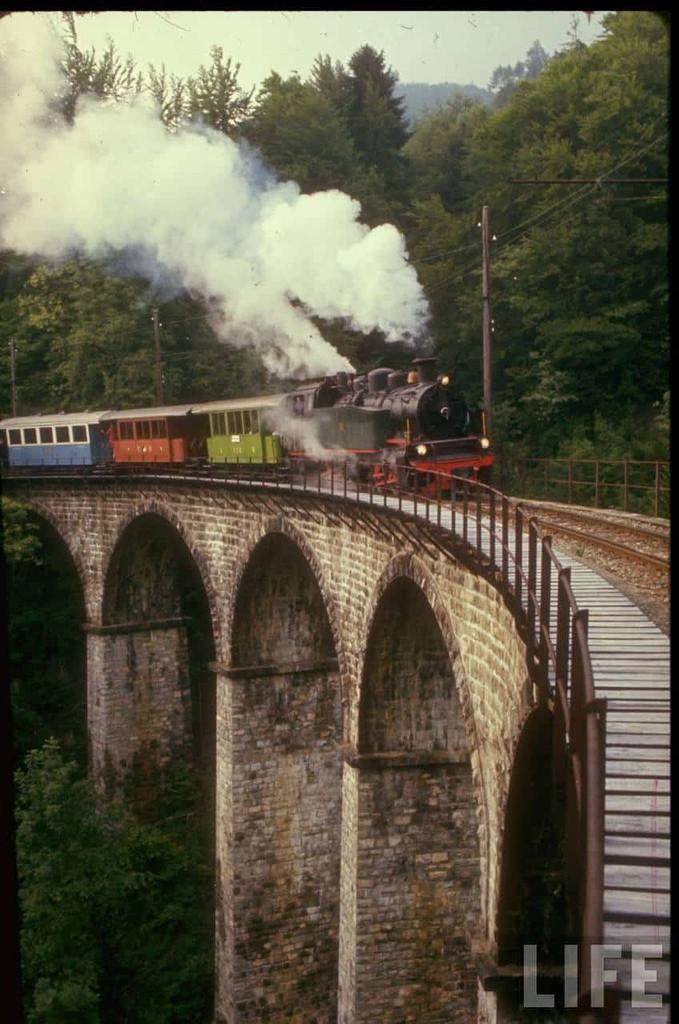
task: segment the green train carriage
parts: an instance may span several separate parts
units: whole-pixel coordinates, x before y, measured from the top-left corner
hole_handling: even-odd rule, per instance
[[[198,404],[192,407],[192,412],[208,416],[208,432],[206,442],[208,462],[213,463],[277,464],[285,458],[285,450],[280,439],[266,423],[266,415],[281,405],[282,394],[252,398],[215,401]]]

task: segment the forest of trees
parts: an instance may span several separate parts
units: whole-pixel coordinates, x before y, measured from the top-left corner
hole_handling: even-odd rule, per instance
[[[164,68],[141,71],[111,48],[101,55],[79,49],[74,18],[65,20],[66,68],[71,91],[62,100],[68,113],[84,91],[121,102],[144,89],[153,93],[169,131],[195,118],[256,148],[279,178],[295,180],[306,193],[336,187],[360,201],[365,224],[394,223],[405,235],[408,251],[431,304],[434,347],[475,404],[481,396],[480,210],[486,204],[490,210],[495,441],[516,444],[532,455],[582,454],[597,449],[603,457],[661,457],[667,454],[666,420],[669,400],[667,292],[667,192],[663,183],[611,184],[605,178],[663,179],[668,163],[668,29],[662,18],[652,12],[622,11],[604,17],[605,36],[588,47],[574,38],[561,52],[548,56],[537,41],[514,67],[498,67],[489,84],[493,106],[460,96],[408,128],[397,76],[383,53],[366,44],[343,65],[319,54],[308,80],[271,73],[255,94],[239,87],[237,57],[216,46],[194,78],[182,81]],[[209,399],[276,388],[253,351],[225,348],[208,326],[200,300],[187,295],[164,299],[147,280],[116,277],[110,264],[74,258],[55,266],[5,252],[0,254],[0,411],[9,411],[9,340],[15,339],[19,411],[131,406],[154,401],[152,306],[161,306],[166,402]],[[364,337],[338,321],[318,323],[327,338],[361,370],[409,358],[409,352],[388,348],[378,331]],[[590,179],[591,185],[513,185],[514,178]]]
[[[560,52],[548,55],[537,41],[514,67],[498,67],[488,83],[492,104],[461,95],[409,125],[396,73],[383,52],[365,44],[343,64],[319,53],[308,79],[271,73],[256,92],[240,88],[238,57],[217,46],[195,76],[183,81],[164,67],[141,70],[111,47],[101,55],[79,48],[74,16],[64,18],[65,66],[70,87],[62,109],[71,118],[79,95],[90,92],[118,103],[146,90],[155,97],[168,132],[196,119],[257,149],[277,177],[295,180],[305,192],[337,188],[360,200],[364,224],[394,223],[405,236],[408,251],[431,306],[433,348],[476,406],[482,398],[480,210],[490,209],[494,419],[497,447],[533,456],[669,458],[668,240],[667,209],[669,41],[666,22],[653,12],[623,11],[605,15],[605,36],[588,47],[574,39]],[[78,608],[63,556],[20,507],[3,501],[4,543],[11,603],[9,625],[17,778],[18,860],[22,881],[23,985],[29,1022],[198,1022],[210,1019],[210,867],[200,817],[200,783],[180,769],[164,778],[153,808],[95,804],[87,782],[79,635],[64,610]],[[19,412],[138,406],[155,402],[152,308],[160,308],[166,401],[172,403],[259,393],[279,388],[253,350],[228,348],[212,333],[202,300],[184,293],[168,298],[148,280],[117,275],[114,263],[75,256],[58,264],[0,251],[0,414],[11,412],[9,342],[15,341]],[[366,337],[338,321],[318,321],[319,329],[361,371],[383,363],[402,367],[414,354],[404,346],[389,346],[377,330]],[[512,179],[588,179],[586,184],[513,184]]]

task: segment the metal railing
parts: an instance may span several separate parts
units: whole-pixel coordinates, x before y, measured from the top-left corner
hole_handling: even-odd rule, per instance
[[[601,460],[542,458],[525,458],[514,463],[512,475],[512,490],[526,498],[543,498],[571,504],[589,505],[595,508],[623,510],[661,517],[669,517],[670,493],[670,462],[659,460]]]
[[[272,494],[278,492],[331,502],[354,517],[380,510],[381,531],[404,540],[389,524],[406,518],[421,527],[409,536],[429,551],[460,560],[490,581],[502,594],[513,615],[526,646],[527,664],[538,704],[553,709],[553,777],[565,794],[568,829],[565,871],[576,910],[579,947],[580,1022],[594,1020],[587,1009],[591,984],[590,944],[602,941],[605,760],[605,701],[596,698],[588,640],[588,611],[579,608],[571,586],[571,570],[562,566],[552,548],[551,537],[542,535],[534,518],[526,518],[517,503],[502,492],[467,478],[345,459],[325,460],[298,458],[290,466],[252,464],[248,462],[190,468],[185,465],[123,465],[87,474],[87,480],[116,481],[129,477],[199,479],[209,485],[246,488]],[[24,474],[8,473],[9,480],[38,476],[31,470]]]

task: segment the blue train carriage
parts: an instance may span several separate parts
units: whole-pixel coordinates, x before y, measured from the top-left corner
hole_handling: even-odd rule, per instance
[[[257,397],[214,401],[193,405],[191,413],[208,415],[207,458],[212,463],[278,464],[285,456],[285,450],[278,432],[282,425],[277,422],[282,409],[283,395],[268,395]]]
[[[110,413],[99,412],[43,414],[7,418],[0,422],[0,429],[4,434],[6,442],[6,460],[9,467],[88,466],[112,460],[112,449],[104,424]]]

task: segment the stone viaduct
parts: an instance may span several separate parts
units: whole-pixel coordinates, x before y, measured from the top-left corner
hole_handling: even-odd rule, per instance
[[[87,619],[87,708],[91,770],[102,785],[112,786],[133,767],[191,749],[210,759],[215,771],[215,1021],[284,1024],[464,1024],[495,1019],[494,998],[478,984],[477,960],[496,957],[505,817],[517,745],[536,711],[524,647],[511,614],[493,585],[425,542],[415,521],[387,529],[378,511],[351,514],[330,499],[225,487],[199,481],[90,479],[17,481],[10,492],[51,525],[68,548],[81,583]]]

